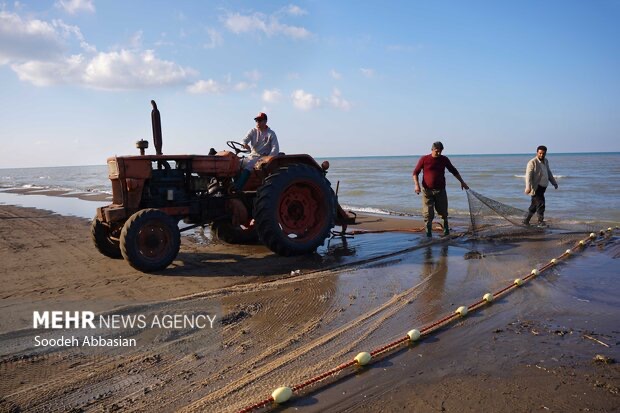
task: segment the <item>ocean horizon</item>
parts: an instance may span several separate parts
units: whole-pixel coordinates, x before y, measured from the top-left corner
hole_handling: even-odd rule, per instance
[[[334,159],[358,159],[397,158],[419,157],[431,152],[427,152],[418,154],[402,155],[370,155],[348,156],[336,156],[322,155],[312,156],[316,159],[324,160],[325,158]],[[523,156],[528,155],[535,156],[535,151],[525,153],[494,153],[484,154],[480,153],[464,154],[451,154],[446,152],[445,156],[450,157],[473,157],[477,156],[481,157],[502,156]],[[0,171],[14,169],[52,168],[76,167],[99,166],[105,165],[105,162],[100,164],[80,164],[64,165],[44,166],[8,167],[0,166]],[[555,153],[549,152],[549,156],[554,156],[558,155],[567,156],[590,155],[620,155],[620,151],[611,151],[609,152],[561,152]],[[135,153],[128,153],[126,154],[116,155],[118,156],[135,156]],[[205,155],[198,153],[185,153],[192,155]],[[293,151],[286,154],[295,154]]]

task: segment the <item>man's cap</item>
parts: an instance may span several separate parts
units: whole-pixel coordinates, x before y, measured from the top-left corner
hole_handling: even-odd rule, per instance
[[[259,112],[257,116],[254,119],[255,121],[261,119],[267,120],[268,119],[266,114],[262,112]]]
[[[437,141],[432,144],[432,149],[436,149],[443,150],[444,148],[444,147],[442,143],[443,142]]]

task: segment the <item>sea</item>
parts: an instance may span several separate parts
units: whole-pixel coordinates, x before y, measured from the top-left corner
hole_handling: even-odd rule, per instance
[[[557,191],[551,185],[546,193],[547,205],[546,218],[578,223],[620,223],[620,152],[609,153],[587,153],[547,154],[551,169],[559,184]],[[345,209],[374,214],[421,217],[421,196],[415,194],[412,178],[412,171],[421,155],[408,156],[332,157],[316,158],[319,163],[327,159],[330,163],[327,177],[331,181],[333,189],[338,191],[339,200]],[[73,206],[58,206],[60,202],[41,197],[37,197],[9,194],[4,191],[10,188],[17,188],[46,191],[50,189],[90,194],[111,193],[106,164],[87,166],[71,166],[0,169],[0,203],[46,208],[59,213],[78,215],[91,215],[91,201],[72,200]],[[447,155],[471,189],[487,197],[516,208],[525,209],[529,206],[530,197],[524,193],[524,180],[526,164],[535,154],[471,155]],[[461,190],[459,182],[446,171],[447,188],[449,200],[449,212],[451,216],[465,218],[470,214],[466,192]]]

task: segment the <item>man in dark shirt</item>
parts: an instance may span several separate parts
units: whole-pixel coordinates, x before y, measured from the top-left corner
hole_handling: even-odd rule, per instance
[[[441,154],[444,148],[442,143],[438,141],[432,144],[431,153],[420,158],[413,172],[413,180],[415,184],[415,190],[416,194],[423,193],[423,216],[425,224],[427,237],[432,237],[432,222],[434,218],[434,210],[436,210],[439,216],[443,219],[444,235],[449,235],[448,216],[448,202],[446,190],[445,169],[447,169],[459,180],[462,189],[470,189],[464,181],[457,170],[451,163],[449,159]],[[422,170],[423,172],[422,190],[420,187],[418,176]]]

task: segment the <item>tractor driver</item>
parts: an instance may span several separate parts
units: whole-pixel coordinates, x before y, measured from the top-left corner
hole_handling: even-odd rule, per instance
[[[279,154],[279,144],[275,132],[267,126],[267,116],[264,112],[260,112],[254,119],[256,123],[256,127],[251,129],[242,141],[246,149],[251,150],[250,154],[242,161],[242,169],[235,183],[235,190],[241,191],[249,178],[250,173],[259,159],[264,156],[273,156]]]

